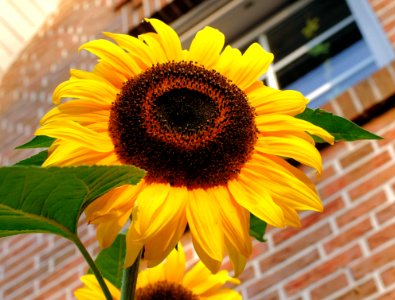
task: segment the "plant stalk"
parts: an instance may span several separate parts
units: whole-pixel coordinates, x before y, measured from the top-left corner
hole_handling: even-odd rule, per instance
[[[134,300],[135,298],[136,285],[137,281],[138,274],[140,261],[142,253],[142,249],[138,255],[134,263],[129,267],[124,269],[122,281],[122,283],[121,300]]]
[[[74,238],[73,237],[73,241],[80,251],[84,258],[88,264],[91,270],[95,276],[103,292],[106,299],[107,300],[113,300],[112,296],[108,288],[100,271],[97,267],[94,261],[87,250],[78,237]]]

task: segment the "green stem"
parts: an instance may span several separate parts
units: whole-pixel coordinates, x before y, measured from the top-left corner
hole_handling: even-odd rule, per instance
[[[97,267],[94,261],[87,250],[78,237],[74,238],[73,237],[73,241],[78,248],[88,264],[91,270],[95,276],[103,292],[106,299],[107,300],[113,300],[112,296],[108,288],[100,271]]]
[[[121,300],[134,300],[135,298],[135,293],[138,274],[140,261],[142,253],[142,249],[136,259],[134,263],[129,267],[125,269],[124,269],[122,281],[122,285]]]

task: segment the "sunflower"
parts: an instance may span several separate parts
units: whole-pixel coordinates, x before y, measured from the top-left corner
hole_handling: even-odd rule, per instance
[[[223,287],[225,283],[240,284],[239,280],[229,276],[227,270],[222,270],[213,275],[204,265],[201,261],[194,265],[190,270],[186,272],[186,261],[184,252],[180,243],[178,243],[178,252],[175,248],[168,256],[165,261],[155,267],[146,269],[140,272],[137,279],[135,299],[138,300],[161,299],[193,300],[204,299],[211,300],[217,299],[226,300],[237,300],[242,299],[239,293],[231,289]],[[101,289],[94,275],[91,274],[80,277],[85,286],[75,291],[75,295],[78,300],[105,299]],[[120,291],[114,286],[109,281],[105,280],[107,285],[114,300],[120,300]]]
[[[45,135],[55,138],[44,166],[97,165],[134,165],[147,171],[145,176],[136,187],[127,185],[116,188],[93,202],[86,211],[89,222],[97,225],[97,236],[101,247],[108,247],[132,214],[132,221],[127,233],[127,249],[126,266],[132,265],[144,246],[144,257],[152,267],[161,262],[178,243],[188,224],[194,247],[204,264],[213,272],[218,271],[225,255],[229,255],[236,273],[240,273],[252,251],[249,229],[250,213],[275,227],[300,226],[298,211],[307,210],[322,211],[322,206],[314,186],[304,173],[288,163],[286,159],[292,159],[321,172],[322,162],[311,135],[317,136],[332,144],[334,138],[320,127],[294,117],[305,110],[308,100],[298,91],[282,91],[265,86],[259,79],[273,60],[273,55],[254,42],[243,54],[230,46],[224,47],[224,35],[214,28],[206,27],[197,33],[188,50],[182,48],[178,34],[171,28],[157,19],[146,19],[156,31],[139,35],[137,38],[122,34],[104,33],[116,43],[103,39],[91,41],[79,47],[100,57],[93,71],[72,70],[70,79],[60,84],[54,91],[53,102],[58,105],[43,117],[36,135]],[[70,101],[60,103],[62,98],[75,98]]]

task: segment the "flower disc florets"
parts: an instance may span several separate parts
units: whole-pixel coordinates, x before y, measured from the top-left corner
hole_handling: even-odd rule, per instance
[[[117,155],[123,163],[137,166],[147,171],[146,181],[169,183],[174,186],[201,187],[208,187],[225,184],[236,176],[244,164],[249,158],[257,138],[257,131],[254,121],[254,111],[248,103],[244,92],[215,70],[208,70],[191,62],[169,62],[162,64],[158,64],[126,82],[112,107],[109,129]]]
[[[177,283],[171,282],[164,280],[158,281],[153,284],[150,284],[136,290],[136,300],[193,300],[197,300],[200,298],[195,295],[189,290]]]

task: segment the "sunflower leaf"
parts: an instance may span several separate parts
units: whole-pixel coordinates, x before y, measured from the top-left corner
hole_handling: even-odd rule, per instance
[[[362,128],[356,124],[349,120],[325,111],[320,109],[313,110],[308,108],[304,112],[296,116],[296,118],[302,119],[320,127],[326,130],[330,133],[335,137],[335,141],[354,141],[364,139],[382,139],[382,137],[376,135]],[[316,142],[323,142],[323,140],[317,137],[314,137]]]
[[[42,135],[38,136],[36,136],[28,142],[17,147],[14,149],[22,149],[41,148],[46,148],[50,147],[55,140],[55,138],[50,137]]]
[[[41,166],[48,157],[48,152],[49,151],[45,150],[40,152],[39,153],[32,156],[16,163],[15,166]]]
[[[250,214],[250,224],[249,235],[253,237],[259,241],[264,242],[266,242],[266,239],[264,237],[267,225],[266,222],[263,221],[254,215],[252,214]]]
[[[141,179],[144,173],[138,169],[127,166],[115,166],[111,167],[97,166],[90,166],[61,168],[57,167],[46,168],[18,166],[0,168],[0,237],[26,233],[53,233],[73,240],[76,233],[77,222],[84,208],[96,198],[113,188],[125,184],[135,184]]]
[[[103,249],[98,255],[95,261],[96,264],[104,278],[110,281],[115,287],[121,288],[124,264],[125,255],[126,251],[126,239],[124,234],[119,234],[113,244],[108,248]],[[87,273],[92,273],[91,269]]]

